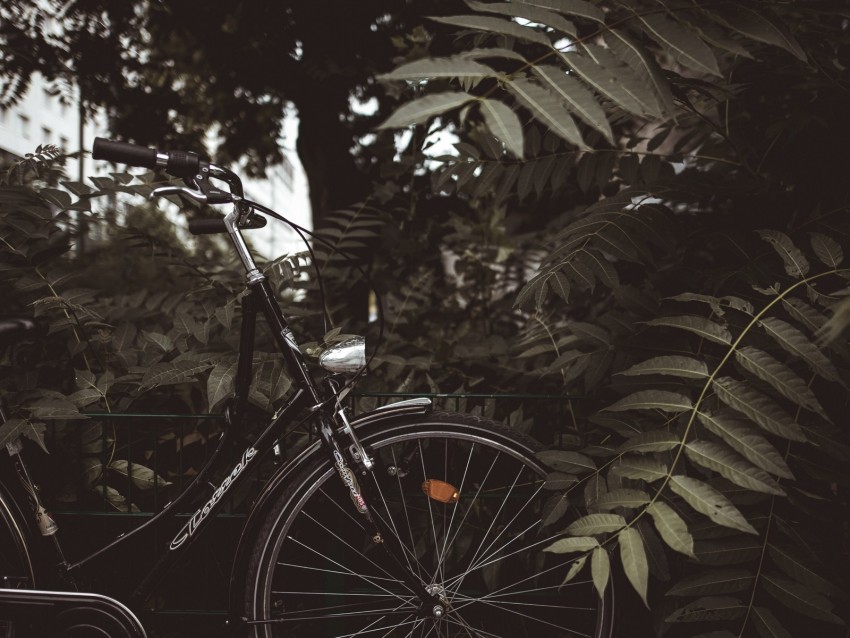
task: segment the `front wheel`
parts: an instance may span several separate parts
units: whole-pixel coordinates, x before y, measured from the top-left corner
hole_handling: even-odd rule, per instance
[[[540,448],[534,441],[494,422],[460,414],[433,413],[375,426],[359,435],[376,462],[375,480],[380,501],[370,505],[402,543],[405,565],[441,603],[444,611],[423,610],[419,600],[406,586],[383,548],[373,541],[330,461],[321,458],[298,474],[281,493],[258,534],[247,572],[245,608],[252,636],[297,638],[354,637],[395,638],[405,636],[516,638],[547,636],[553,638],[611,638],[612,593],[600,600],[586,572],[562,585],[573,556],[541,552],[561,530],[541,529],[544,504],[552,494],[544,489],[546,470],[533,454]]]

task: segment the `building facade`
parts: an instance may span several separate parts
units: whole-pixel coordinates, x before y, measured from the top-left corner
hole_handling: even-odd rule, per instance
[[[89,176],[103,175],[116,168],[106,163],[91,160],[90,153],[95,137],[110,137],[104,118],[84,118],[78,106],[78,98],[73,88],[70,93],[60,97],[47,81],[36,74],[24,98],[11,108],[0,110],[0,165],[6,165],[34,152],[39,145],[54,144],[70,155],[83,150],[76,158],[68,158],[65,169],[68,180],[85,182]],[[294,132],[298,125],[290,118],[284,125],[291,142],[284,138],[284,163],[269,168],[266,180],[245,179],[246,196],[280,212],[302,226],[312,226],[306,179],[294,149]],[[271,221],[264,229],[252,231],[250,236],[255,247],[265,256],[269,258],[303,250],[302,242],[292,230],[280,223]],[[177,224],[183,219],[178,215],[169,215]],[[121,219],[112,214],[111,219]]]

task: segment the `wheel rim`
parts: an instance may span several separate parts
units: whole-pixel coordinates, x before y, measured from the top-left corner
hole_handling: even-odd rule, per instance
[[[421,425],[418,430],[381,437],[372,447],[381,472],[378,483],[379,503],[373,509],[401,541],[405,563],[440,604],[423,610],[418,599],[396,576],[383,549],[366,535],[363,518],[343,499],[346,493],[331,467],[316,473],[296,504],[282,512],[274,537],[266,549],[271,567],[260,577],[257,614],[269,636],[378,636],[384,638],[399,636],[551,636],[603,638],[605,612],[586,574],[560,587],[573,557],[542,552],[564,527],[540,530],[541,512],[551,493],[544,489],[545,469],[514,442],[468,432],[426,431]],[[429,479],[450,486],[460,494],[455,503],[422,486]]]

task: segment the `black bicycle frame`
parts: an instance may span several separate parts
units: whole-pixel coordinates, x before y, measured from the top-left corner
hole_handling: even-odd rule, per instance
[[[304,364],[287,324],[266,281],[262,280],[253,285],[242,301],[243,312],[234,399],[228,410],[227,424],[215,450],[193,481],[182,493],[146,522],[81,560],[65,565],[66,573],[72,578],[90,565],[99,562],[112,552],[126,547],[147,532],[160,529],[185,511],[188,505],[207,494],[207,501],[182,525],[166,537],[171,539],[161,557],[135,589],[133,598],[143,598],[150,594],[163,574],[193,545],[225,501],[227,493],[247,476],[246,470],[255,458],[267,453],[285,433],[287,424],[293,423],[297,415],[309,406],[315,406],[314,412],[325,413],[320,407],[318,391]],[[216,489],[210,493],[210,477],[224,467],[224,451],[230,448],[234,437],[239,434],[251,381],[251,363],[253,358],[258,304],[272,327],[281,337],[278,341],[285,359],[290,373],[301,373],[293,380],[297,390],[257,437],[252,444],[242,451],[237,462]],[[313,412],[307,418],[315,417]]]

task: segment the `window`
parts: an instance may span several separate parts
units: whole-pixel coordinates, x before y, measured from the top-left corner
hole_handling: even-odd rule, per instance
[[[20,134],[25,139],[30,139],[30,119],[27,115],[19,114]]]

